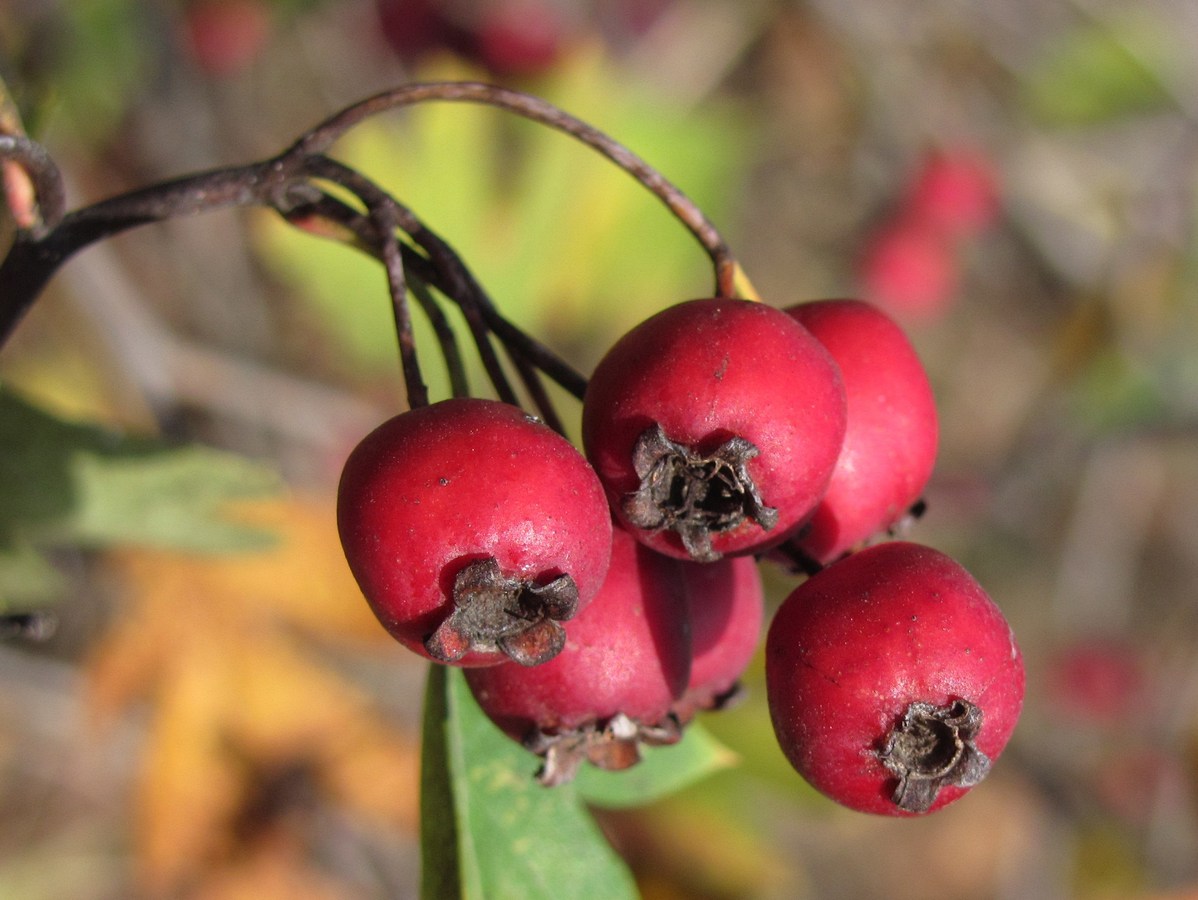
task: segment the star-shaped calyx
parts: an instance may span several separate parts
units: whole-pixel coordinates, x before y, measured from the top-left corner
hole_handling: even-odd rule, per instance
[[[621,771],[638,763],[642,758],[641,747],[673,745],[682,739],[682,725],[675,716],[669,715],[657,723],[647,725],[621,713],[605,720],[589,722],[580,727],[551,733],[535,729],[524,741],[524,746],[544,760],[536,778],[544,786],[555,786],[572,782],[584,761],[606,771]]]
[[[425,648],[434,659],[448,663],[456,662],[473,652],[502,652],[515,662],[528,666],[537,665],[555,657],[565,645],[565,629],[560,623],[573,617],[579,606],[578,589],[573,579],[565,573],[541,585],[530,580],[505,575],[493,556],[467,564],[456,574],[453,589],[454,610],[425,641]]]
[[[961,698],[941,707],[921,701],[912,703],[905,712],[902,719],[888,735],[879,757],[884,766],[899,779],[892,798],[899,807],[910,812],[920,813],[929,810],[941,788],[947,786],[972,787],[983,779],[991,767],[991,759],[976,746],[974,741],[982,726],[983,712],[977,705]]]
[[[624,514],[632,525],[649,531],[672,530],[678,534],[686,551],[695,561],[712,562],[722,555],[713,548],[712,535],[734,529],[748,518],[767,531],[778,522],[777,509],[765,505],[747,468],[748,462],[759,454],[758,448],[750,441],[735,435],[706,455],[672,440],[656,422],[639,436],[633,451],[633,466],[640,483],[636,491],[625,495],[622,506]]]

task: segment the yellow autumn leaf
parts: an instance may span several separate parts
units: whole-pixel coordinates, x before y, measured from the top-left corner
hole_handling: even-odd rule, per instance
[[[262,801],[291,777],[300,778],[317,800],[392,828],[415,831],[418,810],[419,738],[385,718],[372,694],[329,665],[330,659],[371,652],[396,671],[395,684],[418,692],[426,664],[394,643],[374,619],[347,569],[336,534],[331,499],[293,498],[242,505],[235,513],[246,522],[272,530],[281,540],[263,552],[217,556],[138,550],[115,551],[107,559],[108,575],[123,588],[110,629],[98,642],[87,667],[88,705],[100,726],[138,702],[148,705],[148,735],[135,795],[135,845],[140,881],[151,895],[171,894],[186,885],[214,897],[252,895],[252,886],[281,872],[269,859],[247,868],[247,856],[273,835],[279,811],[262,813]]]
[[[280,835],[255,847],[252,852],[205,883],[193,896],[193,900],[348,900],[359,895],[346,889],[320,873],[304,859],[304,847],[286,835]]]
[[[228,851],[229,829],[244,791],[224,747],[221,720],[228,700],[227,679],[215,654],[193,646],[175,658],[179,663],[168,683],[163,684],[151,723],[136,790],[134,833],[139,878],[152,896],[165,896],[171,888],[195,879],[215,858]]]

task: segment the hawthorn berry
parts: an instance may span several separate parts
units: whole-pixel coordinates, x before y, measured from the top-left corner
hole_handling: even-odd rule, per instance
[[[1075,639],[1051,652],[1048,657],[1044,680],[1044,693],[1050,701],[1052,709],[1065,718],[1081,724],[1111,727],[1135,721],[1135,717],[1150,705],[1146,702],[1152,693],[1150,673],[1145,659],[1134,644],[1124,639],[1094,636]]]
[[[465,678],[482,711],[505,733],[544,759],[538,779],[548,786],[571,781],[584,760],[609,771],[627,768],[638,761],[640,744],[671,744],[681,737],[680,723],[671,713],[671,706],[687,687],[691,649],[686,600],[677,560],[654,552],[617,527],[612,536],[610,567],[599,593],[571,624],[565,648],[553,659],[531,669],[510,664],[466,670]]]
[[[827,349],[839,367],[847,398],[847,426],[841,453],[824,496],[790,542],[803,554],[823,565],[878,533],[895,526],[917,503],[932,473],[938,446],[938,418],[931,385],[918,355],[901,328],[881,310],[860,300],[841,299],[807,302],[787,309]]]
[[[685,695],[674,704],[674,712],[682,722],[688,722],[698,711],[722,709],[741,696],[740,679],[760,644],[764,619],[764,591],[758,563],[752,556],[726,557],[713,563],[679,561],[688,604],[693,649],[689,682]]]
[[[933,321],[945,313],[952,305],[961,277],[956,245],[940,228],[917,216],[903,215],[886,222],[868,238],[859,267],[860,288],[867,299],[895,315],[910,320]]]
[[[746,554],[780,542],[814,507],[828,484],[845,432],[845,394],[837,368],[826,350],[803,326],[780,309],[744,300],[718,298],[686,301],[655,314],[621,337],[597,364],[584,398],[582,424],[583,446],[606,489],[618,519],[642,541],[662,553],[709,563],[727,553]]]
[[[947,236],[960,239],[973,237],[987,228],[998,215],[1000,192],[998,175],[994,165],[984,153],[964,146],[942,148],[928,153],[920,163],[910,185],[904,206],[908,214],[921,219]]]
[[[587,461],[565,438],[511,404],[480,399],[451,399],[402,413],[379,426],[352,451],[342,471],[336,519],[350,569],[382,625],[405,646],[437,662],[484,666],[510,658],[529,666],[551,658],[565,643],[562,621],[568,620],[596,594],[606,572],[611,544],[611,517],[603,491]]]
[[[239,74],[251,65],[268,42],[273,25],[271,5],[258,0],[192,0],[183,9],[182,35],[185,48],[201,71],[213,77],[229,77]]]
[[[800,585],[783,601],[769,628],[766,643],[767,695],[771,718],[781,748],[797,771],[815,788],[844,805],[860,811],[898,816],[927,813],[954,801],[983,778],[1005,746],[1017,722],[1025,690],[1022,657],[1005,617],[977,582],[961,565],[937,550],[904,541],[874,545],[835,562]]]
[[[500,0],[481,7],[475,27],[476,54],[480,62],[494,75],[506,78],[533,77],[546,74],[561,62],[569,42],[569,29],[557,4],[538,0]]]
[[[441,51],[461,52],[472,40],[470,33],[450,15],[445,5],[434,0],[376,0],[376,11],[381,34],[393,52],[404,62],[414,65]]]

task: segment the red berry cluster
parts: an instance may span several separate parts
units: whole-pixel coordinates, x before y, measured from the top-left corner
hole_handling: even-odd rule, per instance
[[[1022,660],[1004,616],[963,568],[933,549],[897,540],[877,542],[917,508],[937,452],[937,416],[927,376],[902,330],[878,308],[857,300],[824,300],[782,309],[740,299],[716,298],[682,302],[649,318],[618,340],[596,367],[582,398],[582,454],[547,425],[505,402],[452,399],[408,411],[378,427],[348,457],[339,492],[338,521],[349,564],[379,619],[400,642],[436,662],[460,665],[481,708],[504,732],[541,756],[544,784],[569,782],[583,762],[618,770],[637,762],[640,746],[675,743],[694,714],[726,705],[761,641],[765,614],[758,560],[768,557],[809,575],[777,609],[765,642],[768,701],[776,733],[787,758],[818,790],[855,809],[898,816],[927,812],[951,802],[983,777],[1013,731],[1024,693]]]
[[[885,217],[869,237],[861,261],[859,275],[865,297],[905,319],[933,319],[943,313],[951,303],[959,282],[962,252],[994,221],[999,211],[999,179],[989,158],[966,147],[950,147],[926,154],[915,169],[893,212]]]

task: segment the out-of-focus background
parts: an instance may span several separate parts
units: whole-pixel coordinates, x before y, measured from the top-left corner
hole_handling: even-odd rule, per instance
[[[600,818],[649,898],[1173,898],[1198,896],[1198,5],[1185,0],[749,0],[462,0],[438,5],[430,0],[6,0],[0,11],[0,72],[29,132],[48,147],[66,175],[71,207],[188,171],[264,158],[341,106],[409,79],[482,78],[539,93],[623,141],[687,191],[720,227],[767,303],[865,295],[903,321],[931,371],[942,413],[942,450],[925,517],[908,533],[961,559],[1007,611],[1026,654],[1030,682],[1024,720],[992,776],[960,803],[924,820],[891,821],[843,811],[806,788],[773,745],[757,662],[745,704],[705,720],[740,763],[665,801]],[[37,453],[0,463],[0,577],[6,609],[54,609],[54,635],[0,642],[0,896],[16,898],[404,898],[416,893],[419,711],[424,668],[381,633],[344,567],[331,516],[338,468],[356,439],[404,403],[382,270],[349,250],[290,229],[267,214],[228,212],[143,229],[90,249],[66,266],[0,356],[8,448],[33,445]],[[621,331],[660,307],[711,291],[709,263],[677,223],[625,175],[569,140],[484,109],[445,105],[382,117],[352,132],[335,153],[385,185],[458,249],[505,312],[587,372]],[[423,355],[434,398],[448,391],[433,349]],[[772,605],[795,579],[768,569]]]

